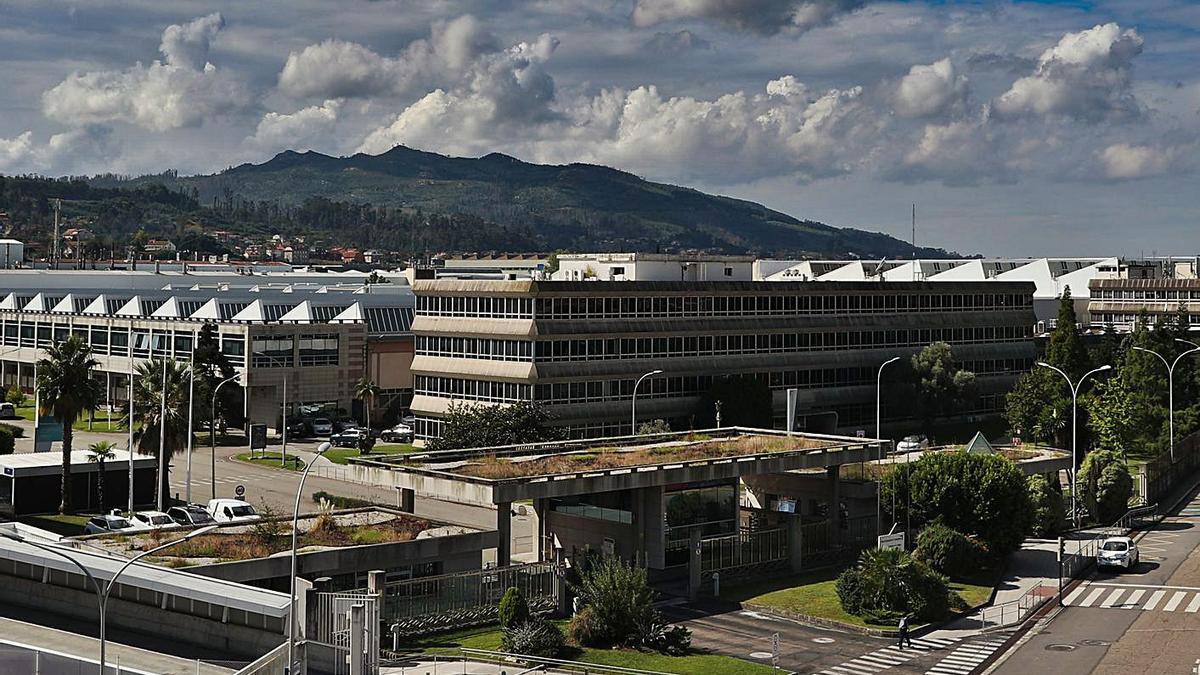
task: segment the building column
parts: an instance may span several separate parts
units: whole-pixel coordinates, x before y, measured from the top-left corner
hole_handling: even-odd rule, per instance
[[[415,513],[415,489],[399,487],[398,509],[409,514]]]
[[[665,565],[665,543],[666,539],[664,513],[664,488],[659,486],[635,489],[633,500],[634,511],[635,547],[639,552],[642,564],[650,569],[662,570]]]
[[[511,513],[512,505],[511,501],[497,502],[497,552],[496,561],[497,567],[508,567],[511,563]]]
[[[792,572],[797,573],[803,570],[803,520],[801,514],[792,514],[788,517],[787,524],[787,532],[790,568]]]
[[[831,543],[835,546],[840,543],[841,535],[840,492],[840,465],[827,466],[827,473],[829,485],[829,497],[830,501],[829,510],[830,536]]]
[[[534,529],[535,546],[537,553],[537,562],[544,562],[552,557],[547,552],[552,549],[547,521],[548,517],[550,500],[546,498],[536,498],[533,502],[534,513],[536,521]]]

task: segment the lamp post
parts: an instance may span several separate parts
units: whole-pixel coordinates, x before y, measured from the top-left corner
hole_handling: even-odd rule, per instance
[[[158,473],[156,477],[158,482],[157,493],[157,511],[164,511],[165,495],[168,486],[164,485],[166,472],[165,432],[166,422],[166,402],[168,390],[167,385],[167,356],[162,357],[162,378],[160,404],[158,457]]]
[[[1077,506],[1077,495],[1078,487],[1076,483],[1077,451],[1077,397],[1079,389],[1087,378],[1094,374],[1112,369],[1110,365],[1105,365],[1087,372],[1073,384],[1070,377],[1062,370],[1045,362],[1038,361],[1036,365],[1050,369],[1061,375],[1067,383],[1072,395],[1072,462],[1070,475],[1071,483],[1072,515],[1075,526],[1079,525],[1079,516]]]
[[[663,370],[654,370],[642,375],[635,383],[632,394],[631,405],[631,435],[636,435],[637,431],[636,400],[638,388],[642,382],[647,378],[658,374],[662,374]]]
[[[224,385],[239,378],[241,375],[235,375],[222,381],[215,386],[213,391],[210,422],[210,432],[211,450],[210,465],[211,499],[216,499],[215,461],[216,439],[216,404],[219,390]]]
[[[97,595],[99,609],[100,675],[106,674],[106,641],[105,622],[108,597],[119,576],[134,563],[145,557],[187,540],[206,534],[216,529],[216,524],[191,531],[181,538],[142,552],[129,560],[106,582],[102,585],[87,568],[75,559],[65,553],[58,547],[30,540],[12,530],[0,530],[0,536],[29,545],[67,560],[77,567],[91,583]]]
[[[134,359],[131,346],[130,348],[127,390],[128,402],[128,441],[129,461],[128,472],[129,476],[128,503],[128,513],[132,516],[134,508],[134,489],[135,485],[134,476],[134,414],[135,410],[134,401]]]
[[[886,366],[899,360],[902,357],[896,356],[880,364],[877,373],[876,402],[876,439],[882,439],[881,430],[881,384],[882,372]],[[876,520],[877,530],[877,536],[881,531],[881,494],[880,481],[876,480],[876,486],[877,516]],[[882,463],[882,442],[879,447],[880,449],[880,460]],[[894,517],[894,504],[893,506],[893,519]]]
[[[1200,345],[1190,341],[1177,338],[1174,340],[1192,347],[1177,355],[1175,359],[1171,362],[1156,351],[1136,346],[1132,349],[1154,355],[1167,367],[1168,373],[1169,415],[1169,444],[1171,460],[1174,464],[1174,426],[1173,403],[1173,373],[1176,366],[1183,357],[1200,350]]]
[[[188,416],[188,428],[186,454],[185,502],[192,503],[191,495],[192,473],[193,429],[194,407],[193,399],[194,395],[194,388],[195,366],[194,362],[189,362]]]
[[[315,457],[304,469],[298,486],[293,514],[292,541],[290,558],[291,564],[290,591],[290,597],[288,613],[288,634],[287,665],[285,669],[285,674],[293,673],[296,624],[295,616],[297,560],[298,524],[299,506],[304,484],[308,474],[318,458],[332,446],[329,442],[323,442],[318,446]]]
[[[263,356],[278,364],[285,369],[283,374],[281,422],[281,466],[286,466],[287,457],[286,453],[287,449],[287,414],[288,410],[287,399],[287,375],[286,368],[289,368],[288,364],[279,358],[260,351],[254,351],[251,355]]]

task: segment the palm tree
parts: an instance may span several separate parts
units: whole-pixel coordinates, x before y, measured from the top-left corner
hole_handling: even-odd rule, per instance
[[[91,348],[78,335],[73,335],[47,348],[45,357],[38,362],[37,384],[42,413],[52,414],[63,427],[62,454],[62,473],[60,513],[68,513],[71,509],[71,457],[73,438],[73,424],[87,411],[94,410],[104,398],[103,385],[91,377],[92,371],[100,363],[93,357]]]
[[[164,361],[163,357],[156,357],[137,365],[134,381],[133,396],[134,413],[141,426],[135,430],[135,443],[139,454],[159,456],[160,425],[164,423],[162,415],[163,403]],[[156,499],[161,494],[165,498],[169,493],[170,458],[185,447],[189,431],[187,417],[189,364],[171,359],[165,359],[166,402],[165,431],[163,438],[166,455],[156,488]],[[127,426],[130,422],[128,408],[121,423]]]
[[[356,384],[355,391],[356,398],[363,400],[366,413],[366,426],[368,430],[371,428],[370,419],[370,414],[371,408],[375,400],[382,392],[382,388],[367,376],[363,376]]]
[[[97,492],[100,511],[103,513],[105,509],[104,496],[105,462],[115,458],[115,453],[112,451],[117,447],[115,443],[108,441],[99,441],[90,445],[88,449],[88,462],[99,464],[99,470],[97,484]]]

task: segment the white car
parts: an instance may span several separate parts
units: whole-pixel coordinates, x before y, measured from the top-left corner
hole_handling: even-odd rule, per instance
[[[135,527],[141,529],[158,529],[164,527],[172,526],[176,524],[168,514],[158,511],[141,511],[139,512],[134,512],[130,520]]]
[[[413,438],[413,429],[409,424],[401,423],[381,432],[380,436],[380,440],[387,443],[401,443],[410,442]]]
[[[910,435],[901,440],[896,446],[896,453],[918,452],[929,448],[929,439],[924,435]]]
[[[1096,558],[1097,567],[1118,567],[1127,570],[1131,569],[1138,564],[1140,556],[1136,543],[1130,537],[1124,536],[1106,538],[1099,547]]]
[[[123,517],[116,515],[108,514],[89,518],[84,528],[85,534],[102,534],[118,532],[129,533],[136,531],[136,529],[130,521]]]
[[[208,512],[216,522],[249,522],[261,519],[261,517],[249,503],[236,499],[215,499],[209,501],[207,508]]]

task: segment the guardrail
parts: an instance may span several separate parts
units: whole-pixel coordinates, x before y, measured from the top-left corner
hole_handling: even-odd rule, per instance
[[[1122,534],[1143,527],[1148,523],[1161,521],[1162,516],[1158,514],[1158,503],[1130,509],[1115,522],[1111,529],[1120,530]]]
[[[1057,589],[1055,585],[1043,582],[1028,591],[1017,599],[997,605],[982,608],[979,613],[979,630],[995,627],[1015,625],[1022,623],[1035,611],[1056,595]]]

